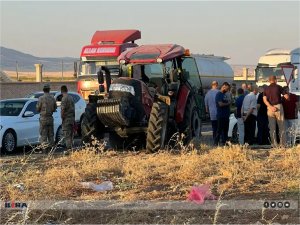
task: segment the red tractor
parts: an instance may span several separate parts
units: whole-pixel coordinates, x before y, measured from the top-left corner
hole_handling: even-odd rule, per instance
[[[189,56],[188,50],[186,50],[181,46],[173,44],[165,44],[163,45],[144,45],[134,48],[122,53],[118,58],[120,65],[120,76],[111,81],[109,70],[103,66],[98,73],[99,89],[100,92],[107,92],[107,94],[89,96],[89,103],[86,108],[85,117],[82,123],[82,130],[83,138],[87,140],[92,135],[99,138],[103,138],[105,133],[109,133],[109,143],[113,147],[125,149],[138,143],[145,146],[148,151],[154,152],[165,147],[168,143],[172,135],[177,132],[185,134],[184,142],[187,143],[193,138],[199,138],[201,134],[201,120],[204,115],[203,94],[201,81],[194,58]],[[107,82],[104,86],[104,80]]]

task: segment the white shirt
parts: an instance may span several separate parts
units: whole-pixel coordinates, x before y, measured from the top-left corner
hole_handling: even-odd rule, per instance
[[[249,110],[253,108],[254,109],[252,113],[253,115],[257,116],[257,104],[256,95],[252,92],[250,92],[250,93],[246,95],[243,101],[242,109],[242,113],[245,113],[246,114]]]

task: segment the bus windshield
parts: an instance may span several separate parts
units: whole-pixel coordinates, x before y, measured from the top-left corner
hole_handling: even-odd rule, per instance
[[[285,81],[284,75],[282,70],[281,67],[257,67],[255,71],[256,73],[256,77],[257,81],[268,81],[269,76],[274,75],[276,76],[278,81]]]

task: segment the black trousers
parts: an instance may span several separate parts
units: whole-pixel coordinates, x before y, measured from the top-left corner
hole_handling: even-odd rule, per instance
[[[266,145],[270,144],[269,128],[268,125],[268,117],[266,116],[262,116],[258,115],[257,118],[257,126],[258,130],[257,137],[257,141],[259,145]]]
[[[218,125],[218,121],[216,120],[211,120],[212,127],[213,131],[213,139],[214,141],[216,136]]]
[[[248,116],[248,118],[244,121],[245,133],[245,143],[248,143],[249,145],[253,145],[255,141],[255,137],[256,123],[256,116],[255,116],[252,114]]]
[[[230,118],[218,118],[217,120],[218,126],[216,136],[214,142],[215,145],[218,145],[220,141],[220,137],[222,139],[222,143],[223,145],[227,142],[228,138],[229,119]]]

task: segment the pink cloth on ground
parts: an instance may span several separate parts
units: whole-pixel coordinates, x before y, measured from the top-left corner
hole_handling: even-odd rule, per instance
[[[210,185],[208,184],[203,184],[205,185],[197,186],[193,186],[188,196],[188,198],[187,200],[194,202],[198,204],[203,204],[205,200],[206,199],[210,199],[215,200],[216,198],[217,197],[212,194],[211,195],[210,189]]]

